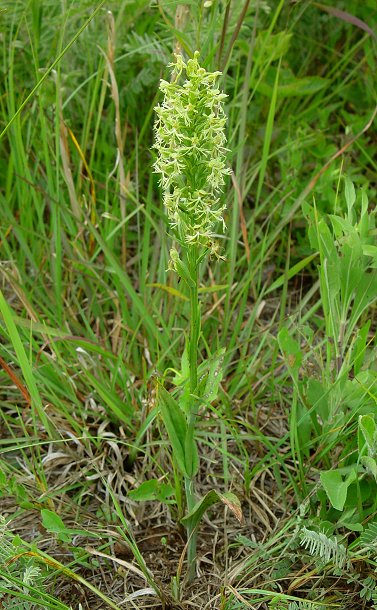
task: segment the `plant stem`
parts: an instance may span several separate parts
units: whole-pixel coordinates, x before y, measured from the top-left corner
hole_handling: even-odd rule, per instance
[[[190,273],[193,283],[190,289],[190,329],[189,352],[190,386],[190,392],[192,396],[190,407],[187,415],[188,421],[188,438],[194,443],[194,437],[196,418],[196,399],[194,398],[197,388],[197,373],[198,351],[198,344],[200,328],[200,309],[198,301],[198,249],[195,245],[194,247],[188,248],[187,255]],[[196,558],[197,536],[191,525],[187,525],[188,549],[188,579],[190,583],[196,577]],[[191,511],[195,505],[196,499],[194,488],[194,476],[185,478],[185,486],[187,506],[187,512]]]

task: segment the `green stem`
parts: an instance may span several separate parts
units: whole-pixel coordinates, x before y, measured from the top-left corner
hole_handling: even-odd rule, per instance
[[[198,345],[200,329],[200,309],[198,299],[198,251],[197,247],[192,247],[188,249],[187,256],[190,273],[193,283],[190,289],[190,329],[189,352],[190,388],[190,392],[192,396],[190,407],[188,414],[188,438],[194,442],[195,426],[197,416],[196,413],[196,401],[194,396],[196,392],[198,383],[197,374],[198,352]],[[195,529],[190,525],[187,526],[188,548],[188,579],[190,583],[196,577],[196,559],[197,537]],[[185,486],[187,506],[187,511],[190,512],[196,504],[196,498],[194,488],[194,476],[185,478]]]

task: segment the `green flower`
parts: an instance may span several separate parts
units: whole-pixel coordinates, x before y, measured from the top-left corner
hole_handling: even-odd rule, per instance
[[[212,253],[218,257],[218,245],[213,241],[215,225],[220,222],[225,226],[223,216],[225,207],[219,199],[225,180],[230,171],[225,164],[227,152],[225,130],[226,118],[223,108],[223,103],[226,96],[215,86],[220,72],[209,73],[198,64],[199,51],[195,51],[194,58],[185,63],[181,55],[176,55],[176,61],[171,64],[173,82],[161,81],[160,88],[164,95],[164,101],[155,108],[157,116],[155,127],[155,147],[159,154],[153,169],[160,174],[160,184],[163,190],[163,199],[171,225],[177,232],[179,238],[184,244],[209,247]],[[186,73],[186,80],[180,84],[182,74]]]

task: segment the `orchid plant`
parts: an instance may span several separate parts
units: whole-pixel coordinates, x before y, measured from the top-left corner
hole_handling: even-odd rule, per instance
[[[196,571],[196,549],[197,527],[205,510],[215,502],[222,501],[241,519],[241,510],[237,498],[231,493],[222,494],[214,490],[198,501],[194,488],[194,480],[199,467],[199,459],[195,436],[199,408],[215,400],[222,375],[221,365],[224,350],[220,350],[205,362],[198,364],[198,346],[200,337],[201,313],[198,291],[200,263],[207,254],[220,259],[220,247],[214,232],[219,223],[225,229],[224,214],[225,205],[221,201],[221,193],[230,170],[226,165],[226,137],[225,132],[226,118],[223,106],[226,96],[216,85],[221,72],[207,72],[199,63],[199,51],[192,58],[185,62],[181,55],[175,55],[175,61],[169,66],[173,69],[171,82],[161,80],[160,89],[164,96],[161,104],[156,107],[155,144],[157,159],[154,166],[155,172],[159,174],[164,203],[172,231],[180,252],[175,247],[171,249],[169,268],[177,273],[186,285],[190,295],[190,321],[189,336],[182,359],[182,372],[175,377],[178,393],[167,392],[161,384],[159,388],[159,399],[160,411],[171,442],[175,467],[182,473],[185,482],[186,514],[181,521],[187,528],[189,580],[194,578]]]

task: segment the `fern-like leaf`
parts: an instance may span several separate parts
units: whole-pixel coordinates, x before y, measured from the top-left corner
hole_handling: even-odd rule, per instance
[[[316,532],[303,527],[301,534],[301,544],[311,555],[319,558],[326,563],[333,562],[337,568],[343,568],[347,564],[348,558],[346,548],[334,538],[330,538],[322,532]]]
[[[372,546],[377,547],[377,522],[370,522],[366,527],[364,531],[360,536],[360,541],[362,545],[368,546]]]

